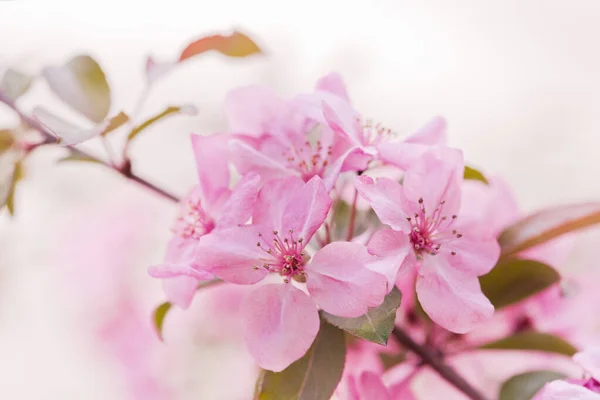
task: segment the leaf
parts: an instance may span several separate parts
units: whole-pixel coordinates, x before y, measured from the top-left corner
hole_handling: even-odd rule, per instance
[[[485,344],[479,347],[483,349],[514,350],[527,350],[538,351],[561,354],[571,356],[575,354],[578,350],[572,345],[561,338],[550,334],[533,331],[518,333],[500,340]]]
[[[145,121],[141,124],[132,129],[127,138],[128,142],[135,138],[139,133],[155,123],[170,115],[178,113],[183,113],[189,115],[195,115],[197,111],[194,106],[188,105],[183,106],[170,106],[160,113],[152,117]]]
[[[230,35],[213,35],[204,37],[189,44],[182,52],[179,59],[180,62],[195,56],[211,50],[215,50],[227,56],[234,57],[244,57],[262,52],[256,43],[247,36],[239,32],[235,32]]]
[[[531,400],[540,389],[547,383],[555,380],[567,378],[564,374],[558,372],[546,370],[541,370],[539,371],[533,371],[513,376],[511,378],[504,382],[500,390],[499,400]]]
[[[269,371],[263,371],[258,379],[255,391],[254,400],[329,400],[333,394],[341,378],[345,362],[346,348],[343,331],[322,320],[320,330],[313,344],[306,354],[283,371],[277,373]]]
[[[384,367],[384,370],[388,370],[397,365],[405,361],[406,361],[407,357],[406,358],[406,353],[391,354],[389,353],[379,353],[379,356]]]
[[[0,91],[2,92],[13,100],[15,100],[24,94],[30,87],[33,80],[34,79],[30,76],[10,68],[6,70],[1,82],[0,83]]]
[[[9,183],[8,189],[6,192],[2,205],[6,205],[7,208],[10,214],[14,216],[15,209],[14,208],[14,198],[17,184],[24,176],[24,171],[23,166],[21,161],[17,161],[14,166]]]
[[[482,291],[497,309],[516,303],[547,288],[560,281],[560,275],[551,267],[538,261],[522,259],[510,259],[508,260],[499,262],[489,273],[479,278]]]
[[[507,228],[499,237],[499,242],[502,248],[502,257],[506,258],[525,250],[541,244],[553,239],[559,236],[585,228],[600,223],[600,203],[583,203],[585,204],[565,205],[546,209],[533,214],[521,220]]]
[[[87,55],[80,55],[71,59],[65,64],[61,66],[53,66],[45,68],[42,73],[53,92],[65,103],[92,121],[98,123],[102,122],[107,116],[110,108],[110,89],[104,73],[98,63],[91,57]]]
[[[86,129],[75,125],[59,117],[47,110],[41,107],[35,107],[33,111],[33,117],[48,130],[57,137],[58,143],[64,146],[69,146],[77,144],[93,138],[102,134],[110,125],[110,120],[105,121],[92,128]]]
[[[15,137],[13,131],[12,131],[8,129],[0,129],[0,154],[10,149],[15,143]]]
[[[74,153],[69,155],[58,160],[56,161],[59,163],[71,161],[89,162],[94,163],[100,163],[102,162],[98,159],[94,158],[90,156],[79,154]]]
[[[165,302],[158,306],[155,310],[153,314],[153,322],[159,338],[161,341],[163,340],[162,331],[163,326],[166,315],[173,305],[169,302]]]
[[[401,293],[395,286],[392,291],[386,296],[383,302],[380,306],[371,309],[365,314],[355,318],[346,318],[335,316],[325,312],[322,312],[323,317],[330,323],[354,335],[366,340],[383,345],[386,345],[393,329],[397,310],[401,302]]]
[[[108,120],[108,124],[101,133],[102,136],[106,136],[109,133],[117,129],[128,122],[129,120],[129,116],[123,112],[121,111],[120,113]]]
[[[489,184],[488,180],[485,177],[480,171],[474,168],[467,166],[465,166],[464,171],[464,177],[462,177],[466,180],[475,180],[480,181],[486,184]]]

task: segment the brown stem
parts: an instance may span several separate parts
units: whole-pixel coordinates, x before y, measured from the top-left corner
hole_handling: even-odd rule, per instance
[[[428,347],[420,345],[413,340],[407,333],[400,328],[394,327],[393,334],[400,343],[402,345],[419,356],[423,362],[432,368],[442,377],[462,392],[472,400],[488,400],[481,393],[474,388],[460,375],[452,368],[443,362],[443,360]]]
[[[116,167],[104,161],[99,159],[84,151],[73,147],[69,147],[70,153],[90,159],[111,169],[112,170],[117,172],[123,176],[140,184],[160,195],[172,201],[177,202],[181,201],[178,197],[159,187],[132,173],[130,164],[128,162],[122,167]],[[25,114],[18,108],[13,100],[4,93],[0,91],[0,102],[5,104],[16,112],[23,121],[32,128],[40,132],[45,138],[44,144],[51,144],[57,142],[57,138],[45,127],[35,119]]]
[[[352,206],[349,219],[348,230],[346,240],[349,241],[354,237],[354,231],[357,209],[358,191],[355,189]]]

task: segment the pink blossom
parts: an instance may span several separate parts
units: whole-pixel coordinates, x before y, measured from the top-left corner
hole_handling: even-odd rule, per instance
[[[315,253],[311,261],[307,248],[312,237],[325,219],[332,202],[321,179],[315,176],[305,184],[298,176],[266,182],[259,193],[250,225],[238,226],[217,230],[201,239],[196,251],[196,264],[223,280],[239,284],[254,284],[269,276],[285,284],[269,283],[255,287],[244,304],[245,339],[250,352],[261,367],[276,371],[282,370],[305,353],[312,343],[319,329],[317,306],[330,313],[345,317],[356,317],[382,302],[386,291],[384,277],[366,268],[366,264],[374,259],[365,246],[348,242],[330,243]],[[305,283],[307,294],[295,286]]]
[[[344,399],[351,400],[394,400],[398,399],[407,400],[414,400],[415,398],[408,385],[398,384],[390,387],[385,385],[381,377],[376,373],[369,371],[365,371],[357,377],[351,377],[347,380],[348,388],[348,394]]]
[[[199,178],[199,184],[181,201],[179,213],[173,228],[174,235],[168,247],[164,263],[149,268],[149,274],[156,278],[162,278],[165,293],[169,301],[184,308],[189,307],[199,280],[212,279],[211,274],[196,268],[194,261],[194,252],[200,238],[215,230],[243,224],[250,218],[258,189],[259,177],[251,173],[245,175],[233,190],[229,190],[229,177],[227,147],[228,135],[221,135],[204,136],[192,135],[192,143],[196,159]]]
[[[573,360],[583,368],[589,376],[583,379],[571,379],[564,381],[559,380],[548,383],[535,398],[537,400],[600,400],[600,348],[594,348],[583,352],[578,353],[573,356]]]
[[[335,103],[345,101],[341,96],[343,85],[337,82],[334,74],[321,79],[317,85],[317,89],[311,94],[297,96],[291,100],[284,100],[268,88],[252,86],[235,90],[227,96],[226,111],[234,138],[231,142],[232,160],[240,173],[258,172],[264,180],[293,176],[297,176],[308,182],[315,175],[323,178],[326,188],[331,191],[340,172],[344,172],[347,158],[360,156],[360,150],[331,130],[324,119],[321,110],[315,106],[325,99]]]
[[[493,314],[494,308],[487,298],[482,294],[477,276],[487,274],[498,260],[500,249],[496,239],[491,235],[481,235],[482,230],[472,223],[462,224],[458,215],[460,207],[463,166],[462,153],[455,149],[443,148],[424,154],[405,174],[403,184],[386,178],[379,178],[376,182],[368,177],[357,177],[356,188],[362,196],[369,201],[381,221],[391,227],[374,235],[369,245],[369,250],[383,259],[371,263],[368,267],[385,275],[391,285],[414,267],[417,271],[416,288],[418,299],[429,316],[441,326],[453,332],[464,333],[474,328],[476,324],[488,320]]]
[[[324,99],[322,105],[324,117],[332,129],[350,141],[351,145],[360,148],[363,154],[368,155],[373,159],[378,159],[384,162],[406,169],[424,153],[433,147],[444,145],[446,141],[446,121],[440,117],[435,117],[423,127],[402,140],[390,129],[368,120],[363,120],[358,112],[347,102],[336,101],[332,102],[328,99]]]

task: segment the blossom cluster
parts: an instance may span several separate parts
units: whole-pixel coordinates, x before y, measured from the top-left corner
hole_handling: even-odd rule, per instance
[[[199,182],[182,202],[164,263],[149,268],[151,276],[162,279],[168,300],[184,308],[190,305],[199,282],[216,279],[240,285],[256,285],[242,306],[246,340],[248,350],[262,368],[279,372],[307,353],[320,328],[319,311],[345,318],[355,318],[380,305],[397,284],[402,288],[415,277],[414,291],[423,310],[436,323],[451,332],[465,334],[492,317],[495,308],[481,291],[478,277],[491,271],[500,256],[498,241],[483,219],[461,214],[461,203],[464,167],[463,151],[446,146],[446,122],[438,116],[411,135],[402,135],[366,119],[353,107],[340,76],[331,74],[320,79],[313,91],[284,100],[267,88],[253,86],[234,90],[226,98],[226,111],[231,131],[207,136],[191,135]],[[363,218],[365,226],[359,228],[356,219],[374,210],[378,220]],[[339,218],[340,204],[350,205],[350,216]],[[233,166],[237,183],[231,185]]]

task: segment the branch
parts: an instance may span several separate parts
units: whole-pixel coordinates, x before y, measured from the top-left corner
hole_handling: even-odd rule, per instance
[[[429,347],[422,346],[417,343],[400,328],[395,327],[392,333],[400,343],[402,345],[416,354],[422,359],[423,363],[428,365],[432,368],[442,377],[462,392],[472,400],[488,400],[481,393],[474,388],[461,376],[452,368],[444,363]]]
[[[178,197],[161,188],[132,173],[131,166],[127,160],[122,167],[116,167],[82,150],[72,147],[68,147],[72,154],[87,158],[96,162],[120,174],[125,177],[142,185],[160,195],[172,201],[177,202],[181,201]],[[35,119],[25,114],[18,108],[13,100],[0,91],[0,103],[4,103],[10,108],[15,111],[24,122],[33,129],[39,131],[45,138],[44,144],[52,144],[57,142],[57,138],[46,128]]]

